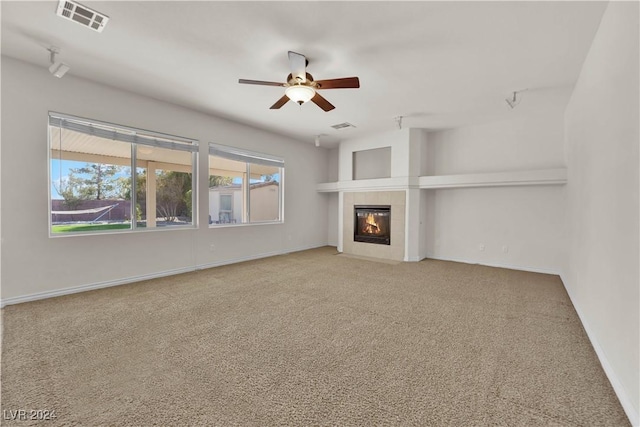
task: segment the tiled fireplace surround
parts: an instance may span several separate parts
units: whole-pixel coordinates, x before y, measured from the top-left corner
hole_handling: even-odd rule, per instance
[[[405,250],[405,191],[371,191],[369,192],[345,192],[343,202],[343,253],[369,257],[382,258],[392,260],[403,261]],[[390,245],[374,244],[354,241],[354,205],[391,205],[391,238]]]

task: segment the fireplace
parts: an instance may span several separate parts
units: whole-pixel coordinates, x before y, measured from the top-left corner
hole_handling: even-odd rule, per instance
[[[390,217],[391,210],[389,205],[376,206],[374,205],[356,205],[354,208],[354,241],[359,242],[372,243],[377,244],[390,245],[390,228],[391,224]]]

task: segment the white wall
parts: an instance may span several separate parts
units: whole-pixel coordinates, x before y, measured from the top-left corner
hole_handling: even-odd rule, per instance
[[[329,150],[325,150],[328,152],[326,154],[328,158],[328,169],[327,182],[333,182],[338,181],[339,177],[339,148],[337,147]]]
[[[640,425],[639,356],[639,282],[639,127],[639,21],[638,2],[610,2],[584,64],[566,112],[566,145],[568,164],[568,201],[570,232],[570,261],[563,279],[601,361],[633,424]]]
[[[327,200],[327,204],[328,218],[327,224],[328,228],[328,245],[333,246],[338,246],[338,233],[339,225],[338,221],[339,209],[339,193],[324,193]]]
[[[338,233],[339,225],[338,221],[339,213],[339,193],[324,193],[327,200],[327,209],[328,219],[327,223],[328,231],[328,245],[334,246],[338,247]],[[339,150],[337,146],[336,148],[327,150],[328,162],[329,165],[328,170],[327,182],[334,182],[338,180],[339,171]]]
[[[429,132],[426,159],[426,175],[441,175],[555,168],[564,166],[563,140],[564,136],[563,119],[564,105],[541,112],[526,112],[514,110],[511,119],[458,128],[442,131]]]
[[[545,272],[560,273],[566,259],[567,241],[565,222],[565,186],[519,186],[515,187],[500,187],[423,190],[421,225],[426,235],[421,236],[428,257],[463,261]],[[563,166],[563,110],[559,108],[542,113],[516,114],[509,120],[428,133],[427,152],[421,169],[432,175],[444,175],[483,172],[554,168]]]
[[[327,216],[316,215],[313,228],[308,226],[309,211],[327,212],[326,198],[316,192],[316,184],[326,181],[328,166],[326,151],[293,140],[180,107],[112,88],[68,75],[61,79],[53,78],[44,67],[38,67],[2,56],[2,165],[2,300],[42,293],[53,293],[64,288],[117,283],[133,279],[190,269],[327,244]],[[198,194],[200,200],[198,214],[200,227],[196,229],[48,238],[47,114],[50,110],[93,119],[197,139],[200,143]],[[275,155],[285,159],[285,223],[208,229],[208,207],[207,146],[210,141]]]
[[[560,186],[523,186],[519,187],[499,187],[422,190],[425,211],[422,222],[427,234],[421,237],[425,239],[427,257],[476,263],[559,274],[566,258],[566,235],[564,209],[565,203],[565,189]]]

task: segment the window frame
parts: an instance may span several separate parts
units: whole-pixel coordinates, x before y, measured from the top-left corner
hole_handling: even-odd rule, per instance
[[[199,140],[189,138],[92,119],[52,111],[48,111],[47,118],[47,150],[48,234],[50,238],[122,234],[141,232],[162,232],[172,230],[198,229],[198,208],[199,204],[198,189],[198,170]],[[57,159],[52,158],[52,124],[56,119],[61,122],[66,121],[89,127],[93,125],[100,129],[97,136],[101,136],[102,132],[111,132],[111,139],[129,143],[131,150],[130,162],[129,167],[131,171],[129,177],[131,181],[131,198],[130,209],[131,227],[126,229],[102,230],[54,233],[52,229],[53,225],[52,210],[52,161]],[[180,151],[186,151],[191,153],[191,190],[192,194],[191,223],[166,227],[139,227],[136,219],[137,169],[138,146],[149,146]],[[90,133],[75,130],[78,132],[92,134]],[[118,133],[119,129],[123,133]]]
[[[208,167],[207,180],[209,180],[211,167],[211,156],[218,157],[245,163],[248,190],[245,197],[241,197],[247,215],[246,222],[222,224],[210,223],[208,228],[238,227],[259,225],[280,224],[284,224],[285,220],[284,215],[284,197],[285,163],[284,158],[264,153],[261,153],[235,147],[228,146],[210,142],[208,149]],[[279,168],[278,195],[278,209],[279,217],[277,220],[251,221],[251,193],[250,188],[251,182],[251,164],[259,164],[271,166]],[[211,197],[210,193],[207,194]]]

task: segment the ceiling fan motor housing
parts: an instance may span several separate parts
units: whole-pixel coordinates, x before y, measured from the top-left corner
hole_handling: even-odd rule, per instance
[[[286,79],[289,84],[289,85],[304,84],[299,77],[294,78],[292,74],[289,74]],[[306,82],[308,82],[312,84],[314,83],[312,74],[306,73]]]

